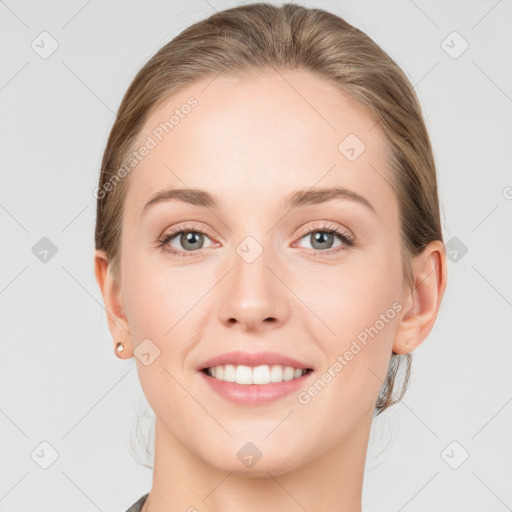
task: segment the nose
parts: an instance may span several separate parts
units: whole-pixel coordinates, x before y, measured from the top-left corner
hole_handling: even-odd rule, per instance
[[[245,258],[242,252],[234,254],[232,261],[233,265],[232,269],[223,281],[223,287],[221,295],[220,319],[228,327],[236,326],[240,329],[247,331],[274,329],[284,324],[288,319],[290,312],[289,305],[290,295],[287,289],[278,277],[279,267],[275,260],[271,260],[270,251],[264,251],[253,261]]]

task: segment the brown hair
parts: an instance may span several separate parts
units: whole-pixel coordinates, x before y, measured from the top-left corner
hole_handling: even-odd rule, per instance
[[[224,10],[192,25],[164,46],[140,69],[123,97],[104,152],[99,180],[95,237],[95,247],[105,251],[114,280],[120,277],[120,243],[124,200],[129,182],[128,177],[120,180],[116,174],[129,154],[145,122],[152,111],[179,88],[194,81],[223,73],[245,73],[269,69],[287,69],[311,72],[335,85],[365,108],[381,127],[389,145],[389,164],[391,181],[399,202],[404,276],[412,288],[414,284],[411,268],[412,259],[432,240],[443,240],[439,210],[435,164],[430,141],[418,99],[408,79],[398,65],[370,37],[338,16],[318,8],[308,8],[295,4],[274,5],[266,3],[256,3]],[[376,403],[376,415],[400,401],[406,389],[410,373],[411,355],[392,353],[387,376]],[[405,381],[400,393],[393,394],[393,385],[402,362],[406,363]]]

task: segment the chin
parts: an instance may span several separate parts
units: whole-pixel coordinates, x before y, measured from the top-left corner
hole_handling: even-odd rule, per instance
[[[241,443],[237,442],[235,448],[228,447],[221,449],[219,453],[212,454],[212,458],[206,457],[208,463],[220,471],[233,473],[237,475],[242,475],[251,478],[268,478],[270,474],[274,476],[285,474],[299,467],[305,463],[303,452],[299,458],[297,451],[292,449],[288,450],[279,447],[267,442],[262,441],[258,443],[245,442]],[[229,457],[225,454],[232,452],[235,456]],[[202,457],[206,456],[203,452]],[[204,448],[208,450],[209,446]]]

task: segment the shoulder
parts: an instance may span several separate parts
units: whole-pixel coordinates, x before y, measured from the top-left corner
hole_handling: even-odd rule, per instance
[[[148,492],[137,500],[137,501],[126,510],[126,512],[140,512],[144,503],[146,499],[149,494],[149,492]]]

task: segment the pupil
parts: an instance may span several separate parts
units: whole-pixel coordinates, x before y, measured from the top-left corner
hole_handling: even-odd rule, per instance
[[[187,233],[182,235],[182,238],[181,242],[183,247],[186,248],[193,250],[199,248],[193,246],[195,241],[197,244],[197,238],[202,236],[202,234],[200,233],[193,232],[189,232]],[[192,245],[192,247],[189,246]]]
[[[328,248],[332,245],[332,241],[333,235],[329,233],[323,232],[316,232],[314,235],[314,240],[313,247],[318,248]],[[320,247],[315,247],[315,245],[318,241],[320,243]],[[327,244],[327,247],[324,246],[324,244]],[[331,242],[330,244],[328,243]]]

